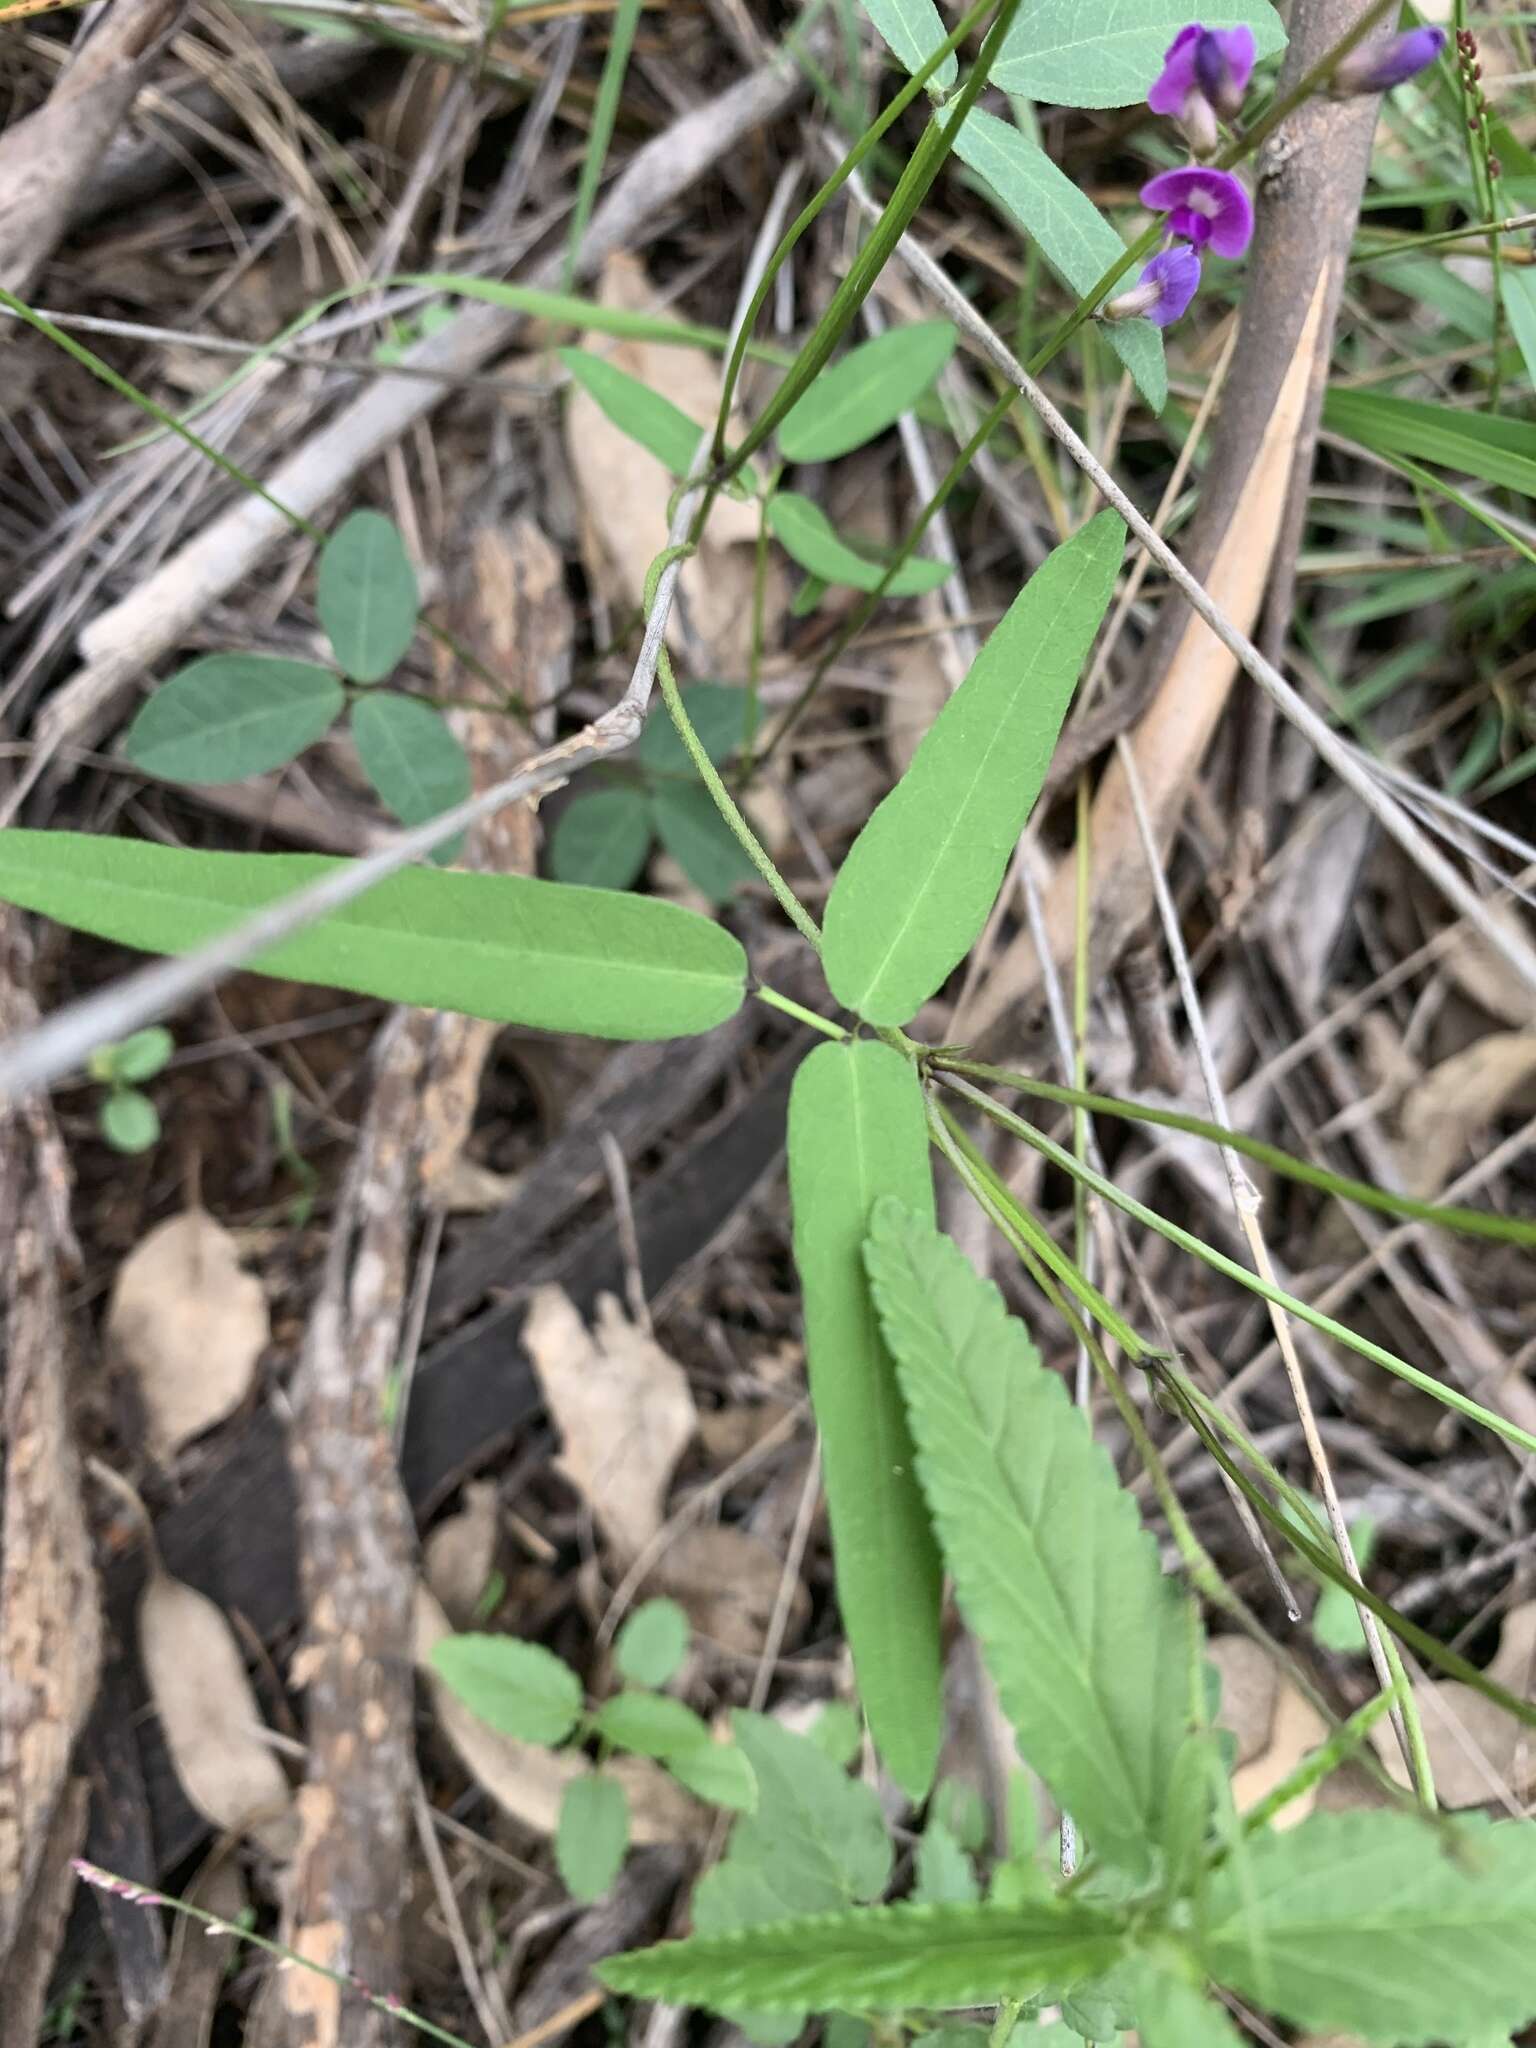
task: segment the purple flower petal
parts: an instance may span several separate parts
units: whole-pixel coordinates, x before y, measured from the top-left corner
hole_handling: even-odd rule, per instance
[[[1176,116],[1182,112],[1188,96],[1195,88],[1195,47],[1203,31],[1197,23],[1180,30],[1165,54],[1163,70],[1148,92],[1147,104],[1154,113]]]
[[[1143,317],[1158,327],[1166,327],[1182,317],[1198,288],[1201,268],[1198,252],[1186,243],[1179,243],[1153,257],[1143,269],[1136,286],[1107,304],[1104,311],[1108,318]]]
[[[1220,115],[1227,119],[1235,118],[1241,107],[1254,68],[1255,48],[1252,29],[1241,25],[1231,29],[1201,29],[1195,45],[1194,74],[1201,91]]]
[[[1395,36],[1380,44],[1352,51],[1336,65],[1330,89],[1336,97],[1386,92],[1424,69],[1438,57],[1446,42],[1446,32],[1438,27],[1422,27]]]
[[[1243,256],[1253,235],[1253,207],[1244,186],[1232,173],[1203,166],[1189,166],[1160,173],[1143,186],[1140,196],[1143,204],[1168,214],[1171,232],[1230,260]]]

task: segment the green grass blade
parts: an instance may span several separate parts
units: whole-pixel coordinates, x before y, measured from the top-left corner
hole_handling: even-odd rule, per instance
[[[609,46],[602,71],[567,240],[563,280],[568,290],[574,278],[577,256],[590,219],[612,137],[631,51],[642,8],[642,0],[619,0],[611,20]]]

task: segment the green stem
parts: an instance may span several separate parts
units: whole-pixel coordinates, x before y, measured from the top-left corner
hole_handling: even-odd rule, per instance
[[[827,1038],[837,1041],[847,1041],[851,1035],[844,1027],[801,1005],[792,999],[764,984],[758,983],[752,991],[758,1000],[811,1027]]]

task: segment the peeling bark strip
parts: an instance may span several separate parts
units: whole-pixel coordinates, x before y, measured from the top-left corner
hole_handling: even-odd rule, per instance
[[[67,1412],[69,1345],[62,1299],[63,1279],[79,1260],[69,1221],[69,1178],[59,1137],[45,1099],[0,1112],[0,1964],[11,1947],[44,1855],[76,1739],[89,1713],[99,1673],[101,1637],[97,1587]],[[38,1013],[29,988],[31,945],[21,914],[0,908],[0,1036],[33,1027]]]
[[[65,232],[78,196],[98,166],[138,91],[150,61],[186,6],[186,0],[114,0],[60,77],[46,103],[0,138],[0,285],[23,297]]]
[[[1199,506],[1179,553],[1245,632],[1252,623],[1288,527],[1283,515],[1290,479],[1310,476],[1346,261],[1356,225],[1378,107],[1375,98],[1336,101],[1320,95],[1297,109],[1259,153],[1255,238],[1248,260],[1241,329],[1216,424]],[[1160,843],[1167,846],[1237,673],[1235,661],[1179,596],[1166,597],[1143,657],[1146,671],[1161,678],[1131,741],[1151,802]],[[1099,784],[1092,815],[1094,962],[1103,971],[1151,907],[1150,883],[1121,773],[1112,766]],[[1283,94],[1359,20],[1369,0],[1297,0],[1290,14],[1291,41],[1276,91]],[[1018,999],[1034,1000],[1042,981],[1028,934],[1017,938],[996,964],[971,1014],[978,1038],[991,1030]],[[1075,908],[1074,861],[1069,857],[1054,876],[1045,899],[1053,952],[1062,964],[1070,955]],[[1218,565],[1233,580],[1229,603],[1212,577]]]

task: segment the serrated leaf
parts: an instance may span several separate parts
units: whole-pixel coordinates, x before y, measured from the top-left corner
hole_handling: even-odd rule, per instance
[[[1138,2034],[1144,2048],[1243,2048],[1244,2039],[1213,1994],[1203,1993],[1183,1975],[1179,1964],[1172,1959],[1140,1957],[1131,1971],[1131,1988]]]
[[[123,740],[127,758],[146,773],[175,782],[221,784],[283,767],[325,734],[345,704],[340,680],[330,671],[308,663],[252,654],[217,654],[195,661],[159,687],[135,716]]]
[[[415,573],[397,528],[386,516],[372,510],[357,510],[346,518],[320,551],[316,608],[342,670],[359,683],[373,683],[388,675],[408,649],[415,631],[420,599]]]
[[[552,875],[561,882],[617,890],[627,889],[641,872],[653,838],[653,819],[645,798],[637,791],[625,787],[578,796],[562,811],[552,836],[548,856]]]
[[[915,74],[946,38],[947,30],[932,0],[865,0],[865,8],[880,35],[908,72]],[[930,86],[946,92],[955,82],[958,74],[957,60],[953,52],[931,77]]]
[[[940,1819],[930,1818],[918,1843],[915,1858],[915,1880],[912,1896],[917,1903],[948,1904],[973,1902],[981,1895],[977,1879],[969,1860],[955,1836]]]
[[[659,900],[518,877],[407,869],[248,963],[258,973],[539,1028],[632,1040],[702,1033],[733,1014],[743,1000],[746,962],[737,940],[708,920]],[[346,869],[348,862],[305,855],[210,853],[89,835],[11,829],[0,832],[0,899],[140,950],[175,953],[191,949],[293,891]]]
[[[490,1727],[523,1741],[551,1745],[562,1742],[573,1730],[582,1708],[582,1689],[576,1673],[543,1646],[509,1637],[462,1633],[439,1642],[431,1653],[431,1665],[459,1700]]]
[[[877,1197],[896,1194],[917,1213],[931,1217],[933,1199],[921,1089],[913,1066],[888,1046],[868,1040],[817,1046],[796,1074],[789,1107],[788,1155],[795,1257],[801,1280],[810,1393],[821,1436],[839,1599],[861,1698],[876,1744],[897,1782],[917,1800],[930,1784],[941,1732],[940,1569],[934,1538],[913,1465],[911,1435],[861,1262],[861,1247]]]
[[[1368,391],[1331,390],[1325,402],[1323,418],[1327,428],[1376,452],[1434,463],[1530,495],[1536,495],[1536,425],[1524,421]]]
[[[778,427],[780,453],[790,462],[824,461],[851,452],[891,426],[917,402],[952,355],[958,336],[949,321],[932,320],[896,326],[856,347],[821,373]]]
[[[625,1692],[601,1704],[592,1715],[592,1723],[599,1733],[616,1746],[653,1758],[666,1759],[679,1750],[691,1749],[711,1741],[708,1725],[678,1700],[650,1691]]]
[[[748,691],[719,682],[701,682],[679,693],[697,737],[711,761],[719,765],[742,745],[750,702]],[[664,704],[658,701],[647,720],[635,751],[653,777],[677,777],[690,784],[698,784],[698,773]]]
[[[965,119],[954,141],[955,153],[988,184],[1002,208],[1036,244],[1049,267],[1079,296],[1087,294],[1125,252],[1125,242],[1084,193],[1042,149],[1009,123],[977,109]],[[1152,412],[1161,413],[1167,399],[1167,372],[1162,334],[1147,320],[1135,318],[1103,325],[1102,333],[1132,376]]]
[[[1109,1967],[1120,1951],[1121,1937],[1116,1922],[1085,1907],[1048,1904],[1003,1908],[986,1905],[924,1906],[906,1904],[780,1922],[731,1934],[672,1943],[600,1963],[596,1972],[613,1990],[682,2003],[766,2005],[790,2001],[815,2009],[834,2005],[876,2010],[988,2003]]]
[[[692,786],[668,783],[657,788],[651,800],[655,828],[665,850],[676,860],[691,883],[714,904],[725,903],[738,887],[756,878],[757,870],[721,815],[708,789],[696,781]]]
[[[575,381],[588,393],[611,422],[652,454],[676,477],[687,476],[705,430],[669,400],[603,357],[577,347],[562,347],[557,354]]]
[[[616,1779],[598,1772],[577,1777],[566,1789],[561,1805],[555,1844],[557,1866],[568,1891],[576,1899],[590,1904],[608,1891],[621,1868],[629,1837],[628,1802],[622,1785]]]
[[[933,720],[901,781],[877,807],[849,851],[827,902],[823,961],[832,993],[871,1023],[897,1026],[909,1020],[968,952],[984,923],[1043,780],[1078,677],[1113,591],[1126,530],[1118,515],[1106,510],[1050,555],[1024,587],[979,653],[965,680]]]
[[[867,1256],[877,1308],[899,1372],[918,1449],[918,1466],[962,1612],[977,1635],[1023,1756],[1075,1818],[1096,1854],[1137,1874],[1147,1872],[1162,1829],[1172,1767],[1190,1719],[1197,1623],[1192,1603],[1160,1569],[1156,1548],[1104,1451],[997,1292],[933,1226],[888,1198],[876,1206]]]
[[[1128,106],[1144,99],[1160,71],[1165,48],[1191,19],[1189,0],[1102,0],[1087,10],[1076,0],[1035,0],[1018,15],[1002,46],[992,72],[992,82],[1013,94],[1065,106],[1096,108]],[[1257,53],[1263,57],[1284,48],[1286,38],[1276,11],[1263,0],[1201,0],[1198,19],[1208,28],[1247,24],[1253,28]]]
[[[1345,2032],[1406,2047],[1470,2036],[1492,2027],[1519,2029],[1536,2016],[1536,1984],[1531,1935],[1536,1922],[1536,1831],[1527,1822],[1446,1825],[1438,1830],[1405,1813],[1317,1813],[1284,1833],[1261,1832],[1242,1858],[1213,1875],[1200,1942],[1201,1961],[1215,1979],[1309,2031]]]
[[[755,1810],[758,1795],[755,1775],[745,1755],[736,1745],[706,1740],[693,1748],[675,1751],[665,1758],[666,1767],[674,1778],[698,1798],[736,1812],[749,1813]]]
[[[768,526],[798,564],[827,583],[871,592],[880,587],[886,566],[857,553],[836,534],[820,507],[799,493],[779,491],[769,500],[766,514]],[[905,563],[892,580],[885,594],[894,597],[918,595],[937,588],[951,574],[948,563],[916,556]]]
[[[732,1860],[749,1860],[761,1871],[779,1899],[779,1912],[816,1911],[877,1897],[890,1878],[892,1848],[878,1800],[872,1790],[828,1759],[808,1738],[797,1736],[767,1716],[738,1709],[732,1716],[733,1731],[754,1772],[760,1792],[756,1812],[739,1822],[731,1840]]]
[[[370,693],[353,703],[349,724],[363,770],[384,804],[406,826],[422,823],[464,801],[472,791],[471,770],[462,746],[437,708],[420,700],[386,691]],[[461,834],[433,854],[440,863],[453,860],[463,845]]]
[[[681,1667],[688,1649],[692,1629],[686,1612],[677,1602],[664,1596],[645,1601],[630,1614],[619,1631],[614,1646],[615,1663],[620,1674],[632,1684],[659,1687],[672,1678]]]

